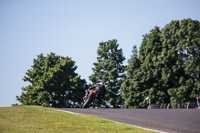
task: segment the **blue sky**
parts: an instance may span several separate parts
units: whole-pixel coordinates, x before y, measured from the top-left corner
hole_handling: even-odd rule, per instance
[[[119,48],[122,48],[124,56],[127,58],[124,64],[127,64],[127,60],[130,58],[133,45],[137,45],[138,49],[140,47],[142,40],[142,36],[147,33],[156,26],[162,28],[173,20],[181,20],[185,18],[189,18],[200,21],[200,0],[0,0],[0,92],[0,107],[11,106],[11,104],[17,103],[16,98],[17,94],[19,96],[22,92],[21,88],[26,86],[29,83],[26,83],[22,80],[27,70],[30,69],[34,59],[41,53],[45,55],[53,51],[56,55],[67,56],[71,57],[75,61],[78,68],[76,72],[89,83],[88,77],[92,74],[93,63],[96,62],[97,50],[99,42],[106,41],[113,39],[118,39]]]

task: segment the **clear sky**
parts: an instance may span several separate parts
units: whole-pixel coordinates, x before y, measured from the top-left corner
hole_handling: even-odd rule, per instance
[[[70,57],[75,61],[78,68],[76,72],[89,83],[90,82],[88,78],[92,73],[93,63],[97,61],[97,49],[100,42],[114,39],[118,39],[119,48],[122,48],[124,56],[127,58],[124,64],[127,64],[127,60],[130,58],[133,45],[137,45],[138,49],[140,47],[142,40],[142,36],[147,33],[156,26],[162,28],[173,20],[181,20],[185,18],[189,18],[200,21],[200,0],[0,0],[0,107],[11,106],[11,104],[17,103],[16,98],[17,94],[19,96],[22,92],[21,88],[27,86],[28,83],[26,83],[22,80],[27,70],[30,69],[33,64],[33,59],[42,52],[45,55],[53,52],[57,55]]]

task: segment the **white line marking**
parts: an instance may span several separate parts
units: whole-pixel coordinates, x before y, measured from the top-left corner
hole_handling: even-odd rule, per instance
[[[69,111],[61,110],[57,109],[55,110],[60,111],[72,114],[81,115],[81,114]]]

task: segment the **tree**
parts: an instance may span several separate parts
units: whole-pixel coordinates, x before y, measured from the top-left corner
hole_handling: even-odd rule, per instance
[[[148,35],[146,35],[145,39],[142,44],[140,50],[140,57],[139,57],[142,64],[139,70],[140,71],[143,73],[141,79],[140,84],[142,84],[142,88],[141,90],[143,98],[140,104],[144,107],[147,106],[147,102],[144,98],[148,97],[150,98],[152,103],[156,104],[167,103],[169,102],[169,96],[167,93],[167,88],[163,85],[165,85],[163,80],[162,79],[162,69],[164,66],[164,64],[162,62],[163,58],[162,57],[162,51],[163,45],[162,47],[163,42],[162,37],[162,32],[159,27],[158,28],[157,26],[152,29]]]
[[[127,96],[129,96],[125,101],[127,107],[138,108],[142,108],[147,106],[147,101],[145,101],[145,97],[150,97],[152,103],[158,104],[165,103],[171,103],[174,107],[178,103],[182,102],[193,101],[195,100],[195,90],[200,87],[200,22],[193,20],[189,19],[185,19],[180,21],[173,21],[160,30],[160,28],[156,27],[150,31],[150,33],[145,35],[142,42],[139,53],[139,57],[140,67],[134,71],[133,75],[127,76],[123,88],[123,92],[126,92]],[[131,64],[130,61],[128,66]]]
[[[177,106],[176,104],[181,102],[194,101],[195,101],[195,92],[199,87],[200,89],[200,22],[196,20],[186,19],[185,19],[181,21],[173,21],[168,25],[167,25],[164,30],[166,35],[167,33],[169,37],[175,38],[174,39],[174,48],[174,52],[177,58],[176,63],[172,69],[172,70],[176,72],[177,70],[176,79],[176,84],[172,86],[174,87],[173,88],[169,88],[168,92],[170,96],[170,98],[172,105]],[[176,23],[176,27],[174,26]]]
[[[138,53],[136,45],[133,46],[132,55],[131,57],[128,61],[128,65],[125,70],[126,70],[127,74],[126,73],[127,77],[132,77],[134,75],[134,71],[140,67],[140,61],[138,57]]]
[[[98,56],[97,59],[97,63],[94,63],[93,74],[89,77],[92,82],[95,83],[99,81],[104,81],[106,86],[107,91],[105,96],[106,104],[107,107],[112,107],[116,108],[121,106],[123,102],[122,99],[120,90],[120,86],[122,82],[122,79],[124,75],[124,72],[125,66],[122,65],[124,60],[125,60],[125,57],[123,56],[122,49],[119,49],[119,44],[117,44],[117,40],[108,40],[110,41],[98,43],[100,44],[99,45],[97,52]]]
[[[137,47],[134,45],[133,47],[132,54],[131,58],[128,61],[128,65],[127,65],[125,70],[126,72],[126,76],[125,76],[122,84],[120,88],[122,93],[122,97],[125,101],[124,106],[126,108],[128,108],[132,106],[137,102],[132,100],[134,99],[136,92],[137,94],[137,89],[136,91],[135,87],[131,86],[134,81],[133,81],[135,74],[136,70],[140,67],[140,61],[138,57]]]
[[[142,108],[146,107],[148,103],[145,99],[146,97],[150,97],[152,102],[159,104],[167,100],[166,90],[162,89],[161,72],[162,64],[158,61],[160,61],[159,57],[161,53],[162,48],[161,37],[161,32],[159,28],[160,27],[154,27],[156,28],[152,29],[148,35],[145,35],[141,46],[140,49],[140,53],[139,58],[136,56],[134,56],[130,59],[134,61],[130,62],[128,62],[128,66],[138,66],[133,69],[126,69],[128,75],[124,81],[125,81],[123,85],[121,88],[126,95],[124,98],[126,98],[125,103],[125,107],[128,108]],[[137,55],[135,54],[133,53],[133,55]],[[135,61],[134,64],[132,62]],[[132,67],[128,67],[126,68],[130,68]]]
[[[23,104],[21,105],[40,105],[48,107],[80,107],[82,102],[82,98],[84,95],[84,91],[87,86],[86,81],[81,79],[75,71],[77,68],[77,66],[75,66],[75,62],[68,57],[57,56],[53,53],[49,53],[46,57],[41,54],[37,56],[37,59],[34,59],[33,66],[31,66],[31,69],[27,70],[26,75],[25,75],[23,80],[30,83],[31,84],[27,86],[22,88],[22,92],[21,96],[17,96],[17,100]]]

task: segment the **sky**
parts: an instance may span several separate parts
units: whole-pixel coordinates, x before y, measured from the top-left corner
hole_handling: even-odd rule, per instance
[[[8,107],[12,104],[18,103],[16,100],[16,96],[20,96],[22,92],[22,87],[26,87],[29,83],[24,82],[23,79],[27,70],[30,69],[33,64],[33,59],[36,59],[39,54],[43,53],[45,56],[51,52],[55,53],[57,55],[67,57],[71,57],[76,63],[77,68],[76,72],[89,83],[91,83],[88,78],[92,73],[93,63],[97,61],[97,50],[100,42],[104,42],[113,39],[117,39],[120,48],[121,48],[126,59],[124,62],[125,66],[132,53],[132,49],[133,45],[137,45],[138,50],[142,42],[143,35],[147,34],[156,26],[162,28],[173,20],[180,20],[189,18],[200,21],[200,0],[0,0],[0,107]]]

